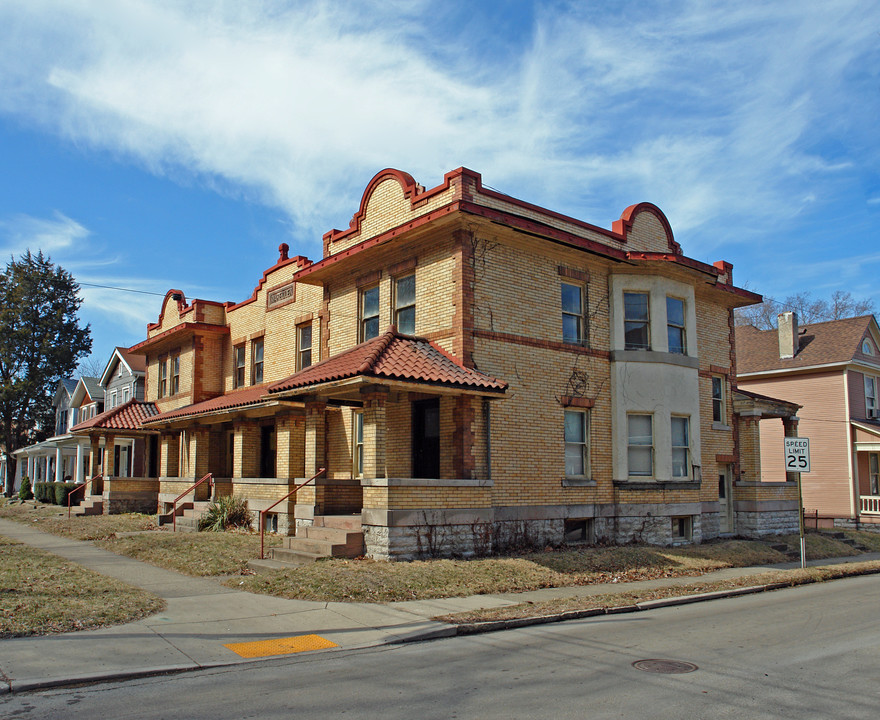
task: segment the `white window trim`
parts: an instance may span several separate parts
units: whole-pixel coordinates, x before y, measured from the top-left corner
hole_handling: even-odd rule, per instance
[[[672,414],[670,417],[670,458],[672,460],[672,480],[688,480],[693,476],[691,470],[693,454],[691,448],[691,420],[689,416]],[[681,419],[686,421],[687,439],[687,446],[677,446],[673,444],[672,439],[674,434],[672,430],[672,424],[675,419]],[[673,459],[674,453],[678,449],[679,450],[684,449],[686,453],[685,475],[675,475],[675,463]]]
[[[364,424],[364,414],[363,410],[354,410],[352,414],[352,473],[354,478],[362,478],[363,476]]]
[[[655,440],[654,416],[652,413],[630,412],[626,414],[627,429],[626,433],[627,441],[627,475],[631,478],[648,481],[653,479],[656,473]],[[651,445],[630,443],[629,419],[634,416],[647,417],[651,419]],[[642,449],[646,448],[650,448],[650,461],[651,469],[649,474],[634,474],[630,466],[629,457],[630,448]]]
[[[591,420],[589,410],[577,408],[565,408],[563,418],[569,413],[580,415],[583,419],[584,437],[582,441],[576,442],[570,442],[564,439],[564,446],[566,450],[571,445],[580,445],[582,454],[583,473],[571,475],[565,466],[565,477],[569,478],[584,479],[589,480],[591,477],[591,455],[590,451],[591,433]],[[564,454],[563,461],[567,465]]]

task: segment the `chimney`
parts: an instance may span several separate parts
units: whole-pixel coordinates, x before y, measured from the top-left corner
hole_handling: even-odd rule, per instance
[[[788,311],[779,314],[777,318],[778,330],[779,355],[781,359],[793,358],[797,353],[799,341],[798,322],[796,312]]]

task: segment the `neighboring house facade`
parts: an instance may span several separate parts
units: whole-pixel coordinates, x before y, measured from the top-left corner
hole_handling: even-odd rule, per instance
[[[273,511],[269,520],[283,532],[321,524],[325,515],[357,515],[368,555],[379,558],[481,552],[511,546],[581,540],[697,542],[727,533],[756,534],[797,528],[796,489],[793,482],[761,483],[740,480],[742,467],[759,467],[756,418],[769,417],[792,433],[795,404],[736,393],[733,310],[761,297],[734,286],[729,263],[708,265],[683,255],[661,210],[645,202],[626,209],[609,231],[487,189],[478,174],[460,167],[429,191],[401,171],[386,170],[373,177],[347,230],[327,232],[321,261],[289,256],[286,244],[249,299],[239,303],[192,300],[170,290],[145,340],[129,350],[146,358],[146,405],[158,409],[140,427],[157,435],[158,500],[162,510],[195,480],[211,472],[216,492],[243,495],[255,510],[266,509],[304,479],[323,474]]]
[[[810,440],[811,472],[802,474],[804,508],[807,516],[818,515],[819,525],[880,524],[880,340],[877,320],[872,315],[799,326],[795,313],[782,313],[777,330],[760,331],[751,326],[737,327],[737,381],[740,388],[768,394],[800,404],[798,434]],[[761,479],[774,478],[784,474],[782,440],[778,427],[765,426],[761,435]]]

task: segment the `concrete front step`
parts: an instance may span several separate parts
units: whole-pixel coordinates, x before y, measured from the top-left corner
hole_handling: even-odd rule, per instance
[[[305,526],[297,529],[297,536],[286,538],[286,543],[289,548],[290,542],[299,539],[321,540],[330,542],[336,544],[349,544],[353,542],[359,545],[363,545],[363,533],[359,530],[348,530],[331,527],[311,527]]]
[[[312,561],[303,560],[299,562],[283,562],[271,559],[253,559],[248,561],[248,568],[257,574],[270,574],[278,570],[287,569],[299,565],[307,564]]]
[[[361,530],[361,515],[337,515],[335,516],[327,515],[325,516],[315,516],[313,528],[324,527],[358,531]]]
[[[90,500],[72,509],[72,515],[81,516],[86,516],[103,515],[103,500]]]

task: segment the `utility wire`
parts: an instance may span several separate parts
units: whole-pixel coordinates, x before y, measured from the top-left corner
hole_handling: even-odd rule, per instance
[[[125,288],[104,285],[80,281],[77,281],[79,285],[84,286],[106,289],[110,289],[120,291],[164,297],[166,293],[161,293]]]

